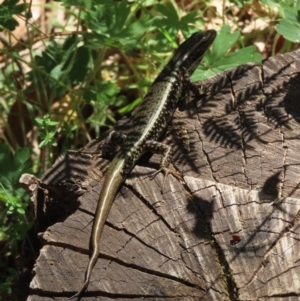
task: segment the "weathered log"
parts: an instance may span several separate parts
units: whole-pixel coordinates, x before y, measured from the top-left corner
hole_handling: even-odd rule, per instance
[[[173,166],[184,176],[184,186],[170,175],[162,192],[163,175],[159,175],[151,181],[150,176],[157,166],[160,156],[154,155],[149,162],[147,156],[140,161],[122,187],[111,209],[101,240],[101,253],[88,288],[81,300],[140,300],[144,298],[148,300],[257,300],[296,301],[300,296],[300,235],[299,230],[300,208],[300,151],[300,50],[268,59],[262,65],[250,64],[233,69],[204,82],[202,88],[207,91],[204,97],[181,104],[165,137],[164,141],[172,146],[174,154]],[[65,300],[82,285],[88,260],[91,227],[101,185],[108,161],[91,154],[82,152],[67,154],[59,159],[38,184],[36,213],[40,228],[49,227],[40,235],[43,241],[43,247],[37,260],[28,300]],[[177,132],[182,132],[183,127],[187,133],[190,151]],[[101,143],[95,139],[85,150],[97,149]]]

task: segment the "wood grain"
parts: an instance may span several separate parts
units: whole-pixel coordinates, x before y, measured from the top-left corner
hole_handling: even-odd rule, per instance
[[[149,176],[156,168],[160,157],[154,154],[149,161],[144,157],[134,169],[117,196],[107,221],[101,240],[101,255],[94,269],[90,285],[81,300],[140,300],[144,298],[148,300],[273,300],[296,301],[300,296],[300,255],[299,248],[300,190],[299,186],[300,162],[300,88],[300,50],[268,59],[262,65],[250,64],[233,69],[206,81],[201,86],[207,91],[204,97],[182,103],[176,113],[164,141],[172,146],[174,154],[173,166],[184,176],[184,186],[170,175],[162,192],[162,174],[151,180]],[[59,159],[51,169],[42,177],[35,200],[43,206],[36,216],[43,245],[36,263],[28,300],[65,300],[82,285],[88,260],[89,241],[92,220],[108,161],[91,154],[79,153],[69,153]],[[190,151],[186,150],[179,133],[181,127],[187,131]],[[89,144],[88,149],[99,148],[102,142],[98,140]],[[239,236],[241,241],[231,245],[232,234]]]

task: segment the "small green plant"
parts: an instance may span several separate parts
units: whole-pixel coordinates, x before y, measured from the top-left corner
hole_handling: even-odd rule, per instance
[[[30,151],[26,148],[17,150],[14,156],[11,156],[8,146],[6,144],[0,143],[0,217],[0,240],[1,246],[0,253],[1,257],[0,266],[1,271],[0,280],[0,293],[5,292],[11,293],[11,282],[17,271],[8,263],[16,256],[18,249],[18,244],[25,239],[26,235],[32,224],[31,222],[27,221],[25,214],[29,199],[28,195],[24,189],[19,185],[19,179],[22,174],[29,171],[30,163]]]
[[[54,121],[51,120],[49,115],[48,114],[40,118],[35,118],[35,120],[38,125],[40,130],[39,132],[39,136],[42,140],[39,145],[40,149],[41,148],[49,144],[56,147],[57,143],[54,139],[57,129],[58,122]]]

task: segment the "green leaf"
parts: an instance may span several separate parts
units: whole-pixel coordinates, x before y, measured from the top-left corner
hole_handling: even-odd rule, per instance
[[[159,12],[166,18],[165,21],[166,21],[165,24],[177,24],[179,21],[179,17],[174,5],[172,4],[174,3],[171,3],[167,5],[157,4],[156,7],[157,12]]]
[[[11,31],[13,31],[19,24],[15,19],[11,18],[5,18],[4,20],[4,16],[3,18],[0,18],[0,26]],[[1,15],[1,11],[0,9],[0,13]]]
[[[221,29],[216,38],[213,44],[213,52],[209,60],[212,62],[218,60],[223,57],[228,51],[237,41],[240,36],[239,32],[230,33],[230,26],[226,25],[223,25]]]
[[[182,31],[185,37],[189,37],[191,34],[195,32],[195,28],[189,25],[191,24],[196,23],[199,25],[203,25],[204,23],[204,22],[203,18],[199,17],[198,12],[194,11],[192,11],[181,18],[180,23],[180,28]]]
[[[107,37],[103,34],[101,34],[93,32],[91,33],[84,33],[83,38],[84,36],[84,40],[86,40],[86,44],[85,42],[86,47],[97,49],[104,46],[106,43],[106,41]]]
[[[279,20],[279,22],[276,26],[276,29],[278,32],[280,34],[286,39],[293,42],[298,43],[300,42],[300,23],[299,19],[300,11],[294,12],[293,10],[289,9],[285,9],[284,12],[285,17],[284,18]]]
[[[8,30],[13,31],[19,24],[13,17],[13,15],[21,15],[21,13],[25,11],[28,6],[27,4],[18,4],[17,6],[18,1],[14,0],[4,0],[0,6],[0,27],[2,27]]]
[[[9,195],[9,198],[13,199],[13,196],[16,196],[17,190],[16,188],[20,186],[18,182],[21,175],[25,172],[27,172],[30,166],[30,153],[29,149],[25,148],[21,149],[21,148],[17,150],[14,156],[11,156],[8,146],[4,143],[0,143],[0,189],[1,193],[4,193],[5,200]]]
[[[63,68],[62,64],[60,64],[56,66],[51,70],[49,74],[52,79],[56,79],[58,81],[62,78],[65,72],[61,69]]]
[[[115,11],[115,24],[114,26],[117,30],[124,27],[126,25],[126,21],[130,13],[130,7],[131,6],[127,5],[126,1],[122,0],[118,5],[118,7]]]
[[[84,46],[82,46],[76,49],[74,59],[72,56],[72,62],[71,69],[69,73],[69,77],[71,81],[75,84],[82,82],[85,78],[89,69],[90,68],[88,68],[91,57],[91,53],[90,49],[89,49]],[[67,65],[69,64],[71,59],[65,64]]]
[[[110,82],[101,82],[97,84],[97,90],[99,91],[97,94],[97,101],[101,102],[103,104],[113,104],[114,102],[112,101],[117,93],[119,92],[119,88],[114,84]]]
[[[10,179],[14,182],[17,182],[24,171],[28,170],[28,169],[30,165],[30,152],[28,148],[21,148],[17,150],[12,160],[11,169],[11,175],[12,179]]]
[[[105,45],[109,47],[116,47],[121,48],[128,47],[136,47],[137,41],[149,28],[152,22],[153,22],[149,15],[145,14],[137,19],[135,15],[131,13],[132,5],[128,5],[126,1],[123,0],[119,2],[103,1],[93,9],[86,11],[83,15],[83,20],[92,31],[85,35],[87,41],[86,46],[95,48]]]
[[[262,58],[261,54],[256,52],[256,48],[253,46],[249,46],[242,49],[237,50],[236,52],[232,53],[212,64],[212,67],[218,70],[223,71],[227,69],[251,62],[256,62],[260,63],[262,59]]]
[[[24,213],[25,215],[25,210],[22,208],[17,208],[17,211],[18,213],[23,215]]]
[[[236,41],[236,33],[233,38],[229,39],[232,35],[228,33],[228,27],[223,32],[223,36],[220,40],[218,35],[213,44],[213,52],[207,51],[203,59],[203,63],[198,67],[194,73],[191,78],[194,81],[202,80],[211,77],[224,71],[228,69],[232,68],[251,62],[255,62],[260,63],[262,59],[261,54],[257,52],[254,46],[249,46],[229,54],[225,56],[225,54],[228,50],[229,45],[233,45]],[[223,47],[221,42],[226,35],[230,41],[224,42],[228,46],[224,46],[224,49],[218,49]]]

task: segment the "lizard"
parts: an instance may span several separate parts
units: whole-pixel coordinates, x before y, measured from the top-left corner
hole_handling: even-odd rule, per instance
[[[100,246],[99,244],[104,225],[115,197],[123,183],[141,156],[148,151],[163,154],[160,164],[160,168],[154,175],[162,171],[166,177],[168,173],[172,173],[168,168],[172,157],[171,147],[158,141],[170,122],[180,99],[184,98],[190,89],[196,93],[197,87],[191,82],[189,78],[198,66],[206,51],[212,44],[216,36],[216,31],[212,30],[195,32],[178,47],[173,56],[154,81],[138,108],[132,121],[132,126],[127,135],[122,134],[118,136],[121,143],[120,149],[110,164],[106,173],[100,194],[92,228],[90,243],[90,258],[86,271],[84,283],[78,292],[68,299],[70,300],[80,296],[87,288],[90,280],[93,268],[97,261],[100,251]]]

